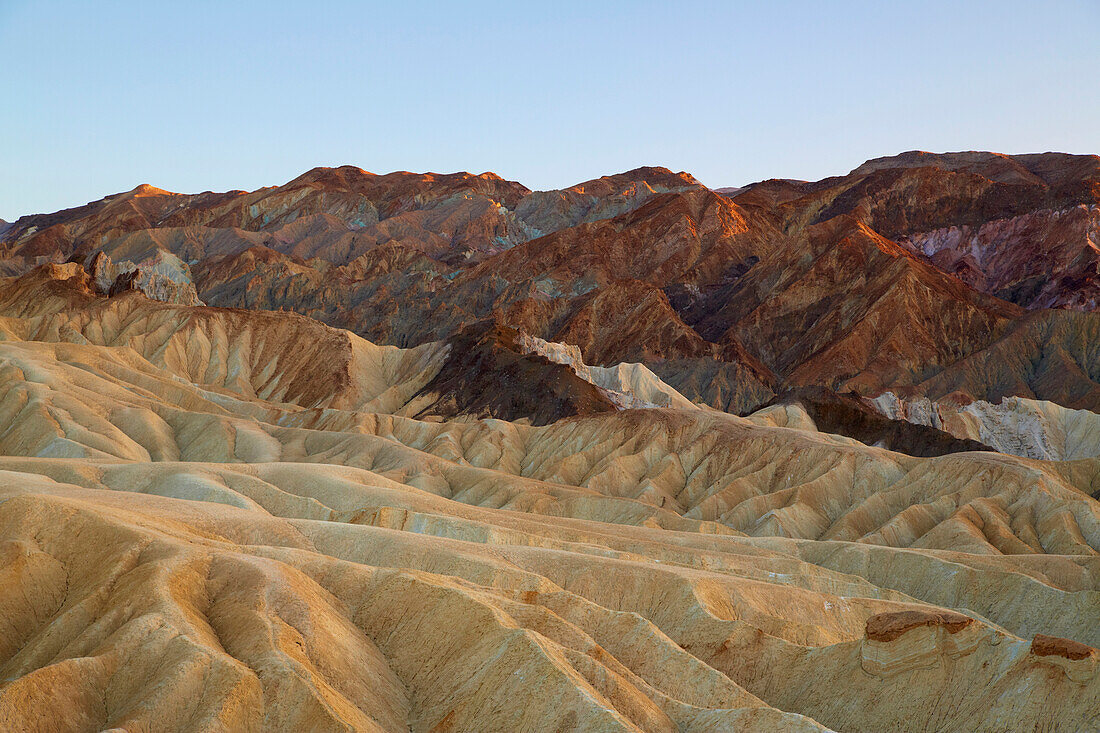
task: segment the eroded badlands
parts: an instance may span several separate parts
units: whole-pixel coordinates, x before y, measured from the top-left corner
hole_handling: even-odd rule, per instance
[[[453,357],[446,343],[428,342],[411,350],[379,345],[303,317],[153,302],[139,292],[97,295],[84,268],[74,262],[1,282],[0,319],[0,715],[5,730],[249,731],[346,730],[940,731],[1085,730],[1100,728],[1100,458],[1045,462],[1003,453],[960,452],[923,459],[822,432],[799,405],[778,405],[744,418],[694,404],[642,367],[593,372],[568,351],[527,338],[537,378],[600,407],[590,414],[546,421],[485,419],[458,398],[434,392]],[[631,409],[626,397],[662,407]],[[499,372],[519,380],[512,360]]]

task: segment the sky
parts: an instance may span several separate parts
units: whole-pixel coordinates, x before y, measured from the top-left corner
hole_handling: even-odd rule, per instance
[[[0,219],[76,206],[145,183],[177,192],[249,189],[284,183],[314,166],[352,164],[377,173],[395,170],[494,172],[535,189],[557,188],[648,164],[688,171],[710,187],[738,185],[771,177],[814,179],[846,173],[866,159],[907,150],[1100,153],[1100,98],[1095,81],[1100,65],[1100,0],[904,2],[646,2],[539,2],[292,2],[121,2],[0,0]]]

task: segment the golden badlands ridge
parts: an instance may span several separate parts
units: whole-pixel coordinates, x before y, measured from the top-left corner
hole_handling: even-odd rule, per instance
[[[522,337],[537,363],[564,370],[619,407],[643,403],[674,406],[604,411],[538,425],[463,414],[444,420],[432,408],[449,347],[434,341],[409,349],[378,345],[298,315],[160,303],[133,291],[110,298],[96,296],[81,265],[51,265],[0,284],[0,716],[5,731],[393,731],[641,730],[1072,731],[1100,729],[1100,502],[1100,458],[1053,462],[982,451],[919,459],[820,431],[798,405],[774,405],[744,418],[692,404],[642,366],[590,370],[562,346]]]

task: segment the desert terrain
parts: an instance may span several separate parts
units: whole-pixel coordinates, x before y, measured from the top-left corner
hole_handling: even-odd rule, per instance
[[[534,191],[491,174],[371,174],[356,168],[316,169],[284,185],[247,192],[174,194],[146,185],[80,207],[0,225],[0,729],[14,731],[1100,731],[1100,158],[1093,156],[912,153],[869,161],[846,175],[815,182],[772,180],[720,193],[684,174],[648,167],[554,191]]]

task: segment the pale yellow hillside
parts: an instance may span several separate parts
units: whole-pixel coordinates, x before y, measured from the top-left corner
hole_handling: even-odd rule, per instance
[[[631,410],[534,426],[495,420],[428,422],[407,417],[447,354],[443,347],[384,348],[295,316],[164,305],[128,296],[64,305],[8,299],[0,310],[0,726],[3,730],[252,731],[798,730],[919,731],[1090,730],[1100,723],[1100,502],[1100,459],[1053,464],[987,452],[916,459],[818,432],[795,412],[746,419],[696,408]]]

